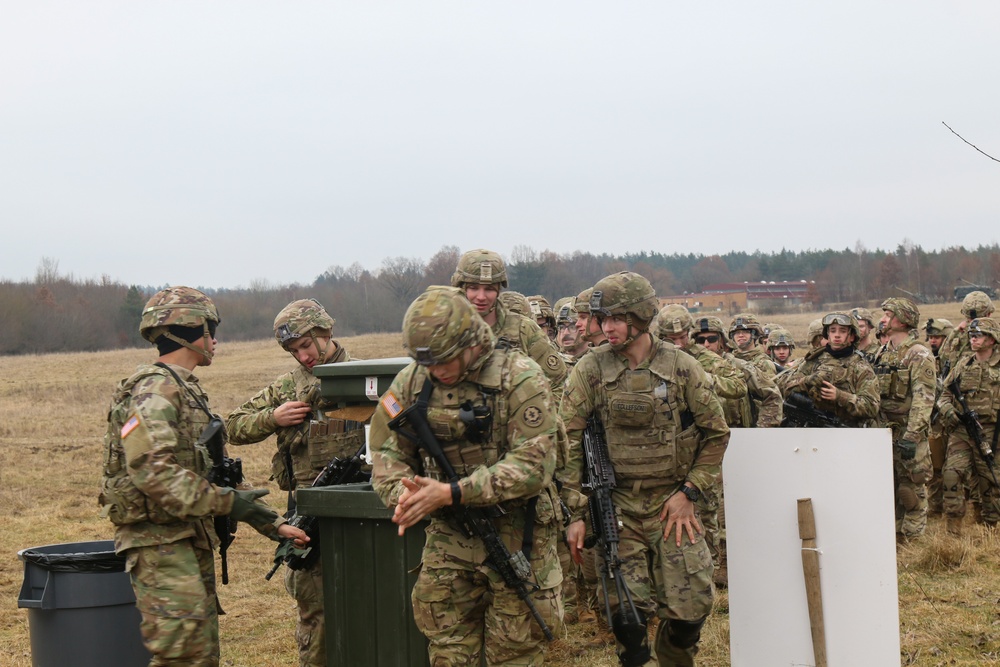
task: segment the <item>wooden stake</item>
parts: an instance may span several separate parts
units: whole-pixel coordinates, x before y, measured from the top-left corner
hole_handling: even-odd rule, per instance
[[[820,576],[819,553],[816,547],[816,527],[811,498],[798,499],[798,524],[800,539],[802,540],[801,551],[814,656],[816,667],[827,667],[827,662]]]

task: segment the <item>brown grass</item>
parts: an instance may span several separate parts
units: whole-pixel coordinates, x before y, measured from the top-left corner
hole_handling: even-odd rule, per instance
[[[0,537],[0,601],[0,666],[25,667],[31,665],[26,611],[16,608],[24,568],[14,553],[31,546],[112,538],[112,526],[97,516],[96,496],[107,405],[114,383],[154,356],[150,349],[111,352],[12,357],[0,357],[0,505],[4,512],[4,529]],[[1000,665],[1000,621],[997,604],[1000,599],[1000,538],[970,524],[960,542],[946,537],[941,520],[932,520],[926,540],[901,548],[899,555],[899,584],[903,665]],[[227,613],[221,620],[224,665],[263,667],[294,664],[295,606],[278,578],[266,583],[263,578],[273,554],[272,543],[243,527],[230,553],[231,583],[219,593]],[[214,364],[198,371],[216,410],[225,414],[279,374],[293,367],[294,361],[271,341],[226,344],[224,340]],[[703,634],[699,665],[728,666],[728,598],[723,590]],[[342,339],[351,354],[364,358],[399,356],[402,350],[398,333]],[[274,443],[270,441],[237,450],[251,482],[265,487]],[[549,663],[556,666],[609,667],[617,664],[611,648],[592,649],[577,657],[564,647],[552,652]],[[799,339],[815,313],[773,319],[786,325]],[[923,317],[941,316],[958,321],[958,303],[924,307]],[[580,646],[591,638],[589,629],[575,625],[567,638],[569,646]],[[280,492],[272,486],[272,505],[282,505]]]

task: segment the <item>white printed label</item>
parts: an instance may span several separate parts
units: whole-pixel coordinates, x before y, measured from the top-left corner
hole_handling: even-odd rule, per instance
[[[369,377],[366,377],[366,394],[369,399],[373,401],[377,401],[379,397],[378,390],[378,380],[377,376],[373,376]]]

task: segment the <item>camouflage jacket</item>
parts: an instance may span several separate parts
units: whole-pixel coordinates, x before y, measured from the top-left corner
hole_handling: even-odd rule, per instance
[[[435,385],[429,400],[427,420],[460,479],[463,504],[475,506],[502,505],[508,512],[496,520],[498,529],[512,551],[519,550],[526,512],[516,510],[526,507],[527,500],[536,496],[535,515],[536,527],[554,531],[562,518],[552,478],[557,462],[560,428],[549,384],[536,363],[519,351],[496,349],[484,363],[454,387]],[[415,402],[429,374],[426,368],[413,362],[397,375],[389,389],[382,397],[371,421],[370,444],[373,460],[373,488],[388,508],[394,507],[405,488],[400,481],[418,474],[445,481],[441,468],[419,445],[387,427],[390,420]],[[481,546],[470,542],[450,519],[446,507],[431,515],[423,562],[440,567],[450,567],[448,561],[482,561]],[[465,423],[459,417],[460,406],[468,401],[474,406],[488,406],[491,417],[488,432],[472,438]],[[537,573],[541,587],[548,588],[562,581],[558,560]]]
[[[308,369],[298,364],[294,370],[281,376],[229,415],[225,423],[231,445],[245,445],[259,442],[273,434],[277,433],[277,451],[272,459],[272,477],[283,490],[309,485],[333,457],[345,458],[354,454],[364,441],[364,424],[355,421],[329,418],[323,411],[331,407],[320,395],[320,380]],[[288,401],[302,401],[314,407],[312,417],[295,426],[279,427],[274,419],[274,410]],[[353,360],[346,349],[338,344],[336,352],[327,363],[339,363]],[[289,466],[296,484],[289,484]]]
[[[943,368],[945,363],[948,363],[950,368],[955,368],[961,358],[972,351],[966,327],[966,323],[964,321],[949,333],[942,343],[937,356],[939,369]]]
[[[759,347],[755,346],[744,352],[737,350],[732,353],[738,359],[752,363],[762,374],[773,378],[777,371],[774,361]]]
[[[191,391],[181,387],[167,370],[151,364],[140,366],[132,376],[120,382],[111,403],[105,440],[105,456],[100,502],[109,518],[116,524],[115,549],[119,553],[129,548],[163,544],[191,538],[197,548],[210,549],[217,541],[211,519],[214,514],[225,515],[232,509],[233,494],[223,494],[206,479],[212,464],[207,448],[195,444],[210,419],[193,397],[192,392],[207,406],[207,398],[196,377],[186,368],[170,365]]]
[[[608,346],[595,348],[578,362],[571,373],[560,408],[569,439],[566,483],[575,489],[579,489],[583,469],[582,436],[589,416],[595,412],[604,426],[610,456],[619,485],[615,493],[634,494],[638,489],[674,490],[687,480],[703,491],[718,483],[724,453],[729,439],[729,430],[720,404],[712,389],[713,381],[693,358],[669,343],[654,339],[650,357],[631,371],[627,357]]]
[[[894,442],[906,440],[918,443],[927,440],[930,418],[935,398],[936,375],[934,358],[930,350],[917,339],[916,331],[912,330],[898,347],[884,346],[873,366],[880,386],[880,401],[879,421],[892,429]]]
[[[692,341],[680,349],[695,358],[711,379],[712,391],[721,399],[740,400],[747,396],[748,392],[747,383],[741,370],[731,362]]]
[[[533,359],[541,368],[547,378],[558,402],[567,372],[566,365],[559,352],[545,333],[532,319],[510,311],[498,303],[496,309],[497,321],[491,328],[497,339],[497,348],[518,349]]]
[[[979,422],[989,430],[994,427],[1000,415],[1000,348],[994,347],[992,355],[985,361],[978,360],[974,352],[970,352],[961,357],[957,365],[944,380],[945,388],[940,395],[938,402],[941,420],[949,431],[957,431],[964,441],[966,437],[964,428],[960,426],[957,416],[961,409],[954,394],[947,388],[954,380],[958,379],[960,389],[969,409],[977,413]]]
[[[748,395],[736,401],[728,400],[724,401],[727,417],[733,425],[742,427],[773,428],[780,426],[783,418],[783,406],[781,393],[775,383],[773,374],[769,374],[754,363],[740,358],[727,352],[723,358],[742,371],[748,387]],[[764,359],[773,367],[773,363],[765,355]]]
[[[872,367],[856,350],[838,359],[833,356],[827,347],[813,349],[805,356],[802,363],[776,376],[775,380],[784,397],[794,393],[803,393],[813,400],[817,408],[834,414],[837,418],[851,426],[857,427],[866,426],[877,417],[879,405],[879,385]],[[822,381],[828,381],[838,389],[835,401],[827,401],[821,397]]]

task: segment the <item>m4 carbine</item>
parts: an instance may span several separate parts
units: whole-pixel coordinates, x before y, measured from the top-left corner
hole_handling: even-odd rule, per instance
[[[276,549],[273,568],[265,575],[265,580],[270,580],[283,563],[293,570],[300,570],[310,567],[319,555],[318,517],[301,515],[296,511],[289,520],[289,524],[303,530],[311,539],[305,548],[296,547],[293,538],[283,538]],[[367,444],[363,443],[359,449],[350,457],[345,459],[335,457],[328,463],[311,484],[309,488],[334,486],[351,483],[369,481],[370,474],[362,470],[365,461],[363,455]]]
[[[530,562],[522,551],[512,554],[498,532],[491,516],[482,508],[458,504],[447,508],[455,521],[466,536],[479,538],[484,544],[487,554],[486,563],[500,575],[504,582],[526,605],[548,641],[554,641],[554,636],[531,599],[527,581],[532,575]],[[407,408],[388,423],[389,428],[418,444],[435,460],[450,482],[459,482],[459,476],[445,455],[439,442],[431,430],[427,418],[427,406],[433,386],[431,379],[427,379],[416,402]],[[538,590],[537,585],[532,584],[532,590]],[[409,425],[414,431],[405,430]]]
[[[785,397],[783,405],[783,417],[781,427],[821,428],[845,428],[849,426],[832,414],[816,407],[814,401],[807,395],[797,392],[792,392]]]

